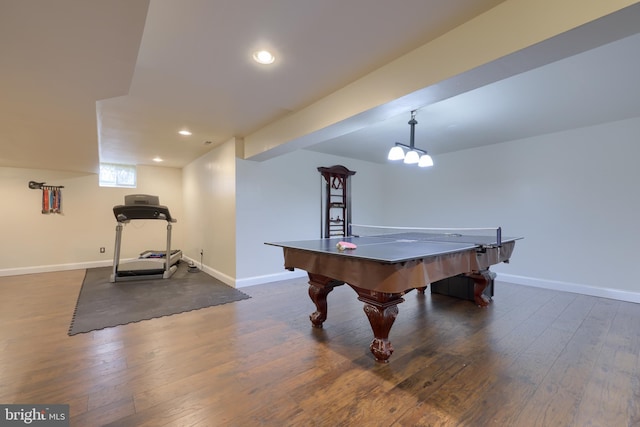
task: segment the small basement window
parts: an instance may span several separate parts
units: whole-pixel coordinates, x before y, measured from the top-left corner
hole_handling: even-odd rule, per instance
[[[102,163],[100,165],[99,186],[104,187],[115,187],[136,188],[137,179],[136,168],[134,165],[126,165]]]

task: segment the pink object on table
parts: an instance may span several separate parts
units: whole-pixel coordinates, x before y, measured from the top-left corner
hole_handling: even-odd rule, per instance
[[[357,247],[357,245],[355,244],[350,242],[340,241],[336,245],[339,250],[350,249],[356,249]]]

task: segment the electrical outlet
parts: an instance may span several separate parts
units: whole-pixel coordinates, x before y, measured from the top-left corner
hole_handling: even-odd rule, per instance
[[[100,247],[100,253],[105,253],[106,250],[105,247]]]

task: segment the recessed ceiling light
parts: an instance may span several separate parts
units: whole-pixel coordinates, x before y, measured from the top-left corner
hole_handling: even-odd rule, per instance
[[[275,60],[275,58],[273,54],[268,51],[264,50],[260,50],[253,53],[253,59],[257,62],[261,64],[266,64],[264,65],[272,64]]]
[[[159,157],[156,157],[152,159],[155,162],[162,162],[163,160],[163,159]]]
[[[185,136],[189,136],[193,134],[189,131],[185,129],[184,130],[180,130],[178,133],[181,135]]]

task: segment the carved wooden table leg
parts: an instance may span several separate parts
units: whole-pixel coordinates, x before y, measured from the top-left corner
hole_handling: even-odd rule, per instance
[[[350,285],[359,295],[359,300],[365,303],[364,310],[368,318],[374,334],[374,338],[370,346],[371,351],[375,357],[377,362],[386,363],[394,350],[392,345],[388,338],[390,330],[398,313],[397,304],[403,302],[402,294],[380,293],[355,287]]]
[[[491,299],[483,294],[484,291],[490,282],[491,280],[495,279],[496,275],[495,273],[488,270],[484,270],[476,273],[467,274],[474,282],[474,300],[476,304],[480,307],[485,307],[489,305],[491,301]]]
[[[322,328],[324,322],[327,318],[327,295],[332,291],[334,287],[339,286],[345,283],[318,274],[308,273],[309,279],[309,295],[316,306],[316,311],[310,315],[310,319],[314,327],[318,328]]]

